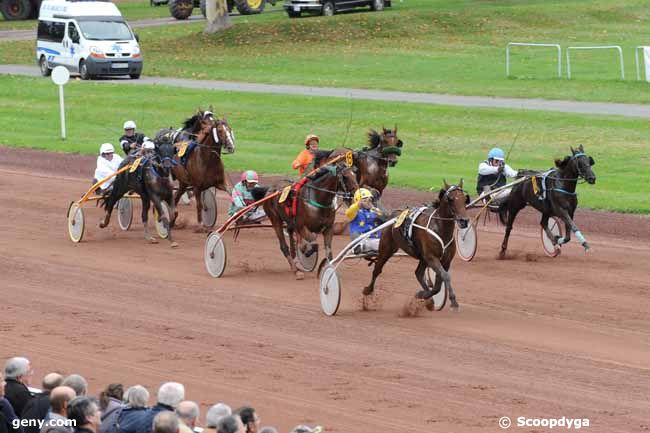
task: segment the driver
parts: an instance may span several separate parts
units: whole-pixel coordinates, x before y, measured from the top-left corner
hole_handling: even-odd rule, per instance
[[[517,176],[518,172],[505,163],[505,155],[502,149],[498,148],[494,148],[489,151],[487,159],[479,164],[478,168],[477,189],[477,193],[479,194],[504,186],[507,182],[507,178],[513,178]],[[507,198],[511,192],[511,188],[507,188],[494,195],[492,203],[497,206]]]
[[[375,206],[372,192],[365,188],[361,188],[355,192],[353,204],[345,211],[346,216],[350,221],[349,227],[351,239],[355,239],[360,236],[368,232],[382,224],[383,212]],[[355,250],[355,253],[360,253],[377,252],[379,248],[380,235],[380,231],[374,233],[360,244],[359,250]]]
[[[317,151],[319,147],[319,136],[311,134],[306,137],[305,142],[304,142],[306,149],[300,152],[296,159],[292,162],[292,168],[299,171],[301,178],[308,167],[313,161]]]
[[[123,160],[119,155],[114,154],[114,148],[112,144],[108,143],[105,143],[100,146],[100,154],[97,159],[96,168],[94,174],[93,184],[115,173],[118,169]],[[115,178],[113,177],[100,186],[101,193],[105,193],[110,190]]]
[[[120,137],[119,141],[121,147],[125,154],[125,155],[129,155],[129,153],[139,150],[146,138],[144,134],[136,132],[136,125],[134,121],[130,120],[124,123],[123,127],[124,131],[124,135]]]
[[[232,216],[241,209],[263,197],[255,198],[254,193],[256,189],[263,190],[259,183],[259,176],[254,170],[246,170],[241,175],[241,181],[234,186],[232,191],[231,202],[228,213]],[[266,217],[264,210],[260,207],[255,207],[245,214],[240,221],[243,222],[254,223],[259,222]]]
[[[154,142],[145,137],[145,139],[143,143],[140,151],[140,155],[144,158],[148,158],[154,156],[155,152],[155,146]]]

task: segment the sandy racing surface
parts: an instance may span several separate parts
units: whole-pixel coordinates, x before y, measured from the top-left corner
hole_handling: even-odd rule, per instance
[[[543,255],[537,227],[518,226],[510,240],[510,260],[496,261],[502,230],[493,222],[479,231],[479,253],[471,264],[455,259],[451,275],[462,311],[422,312],[418,317],[400,318],[400,311],[416,291],[415,262],[404,258],[391,261],[378,281],[377,310],[360,312],[360,293],[372,272],[362,261],[342,265],[343,299],[339,313],[334,319],[321,314],[316,276],[309,273],[303,281],[294,280],[270,230],[243,232],[236,244],[228,237],[228,266],[222,279],[211,279],[203,267],[204,236],[189,228],[174,232],[180,247],[173,251],[164,240],[154,246],[143,242],[138,204],[130,232],[120,231],[114,218],[107,230],[97,228],[101,212],[90,204],[85,207],[87,224],[83,243],[74,244],[68,239],[65,216],[69,202],[80,197],[88,187],[95,158],[54,155],[0,148],[0,359],[21,353],[32,359],[37,379],[54,368],[88,376],[93,394],[110,381],[145,385],[154,393],[161,381],[176,380],[186,384],[187,396],[205,406],[221,400],[235,407],[248,402],[256,407],[264,425],[273,425],[284,431],[300,423],[323,424],[328,432],[349,433],[392,432],[497,432],[499,417],[589,418],[589,432],[641,432],[650,430],[650,267],[650,232],[647,218],[584,212],[577,222],[595,250],[589,256],[573,241],[556,260]],[[181,214],[194,226],[194,207],[180,206]],[[543,428],[512,426],[511,431],[551,431]],[[224,222],[225,197],[220,193],[220,222]],[[336,252],[347,242],[347,237],[336,237]]]

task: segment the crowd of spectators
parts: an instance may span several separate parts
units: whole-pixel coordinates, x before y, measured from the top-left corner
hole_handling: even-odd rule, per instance
[[[31,388],[34,372],[29,359],[22,357],[14,357],[6,361],[3,374],[0,374],[0,433],[279,433],[274,427],[261,427],[261,420],[254,407],[244,406],[234,410],[222,401],[208,408],[202,428],[200,421],[200,408],[196,402],[185,399],[185,389],[182,383],[166,382],[159,387],[154,405],[149,407],[150,393],[143,385],[135,385],[126,389],[119,383],[111,383],[96,397],[88,396],[88,382],[79,374],[62,375],[56,372],[43,375],[42,389]],[[322,433],[322,427],[311,428],[301,425],[294,428],[290,433]]]

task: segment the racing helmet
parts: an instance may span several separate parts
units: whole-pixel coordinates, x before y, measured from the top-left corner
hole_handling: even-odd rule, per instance
[[[103,143],[100,147],[100,154],[110,153],[114,153],[114,148],[112,144],[110,143]]]
[[[503,150],[495,147],[490,150],[488,154],[488,159],[491,159],[503,161],[505,160],[505,154]]]
[[[354,197],[354,202],[357,203],[364,199],[373,197],[373,194],[368,189],[364,188],[360,188],[355,192]]]
[[[134,121],[130,120],[124,123],[123,128],[124,130],[131,129],[136,129],[136,125]]]
[[[147,150],[155,150],[155,143],[150,140],[146,140],[143,142],[142,149]]]
[[[308,146],[310,141],[313,140],[317,140],[315,141],[319,142],[319,136],[318,136],[314,134],[309,134],[306,138],[304,143],[306,147],[307,146]]]
[[[241,181],[245,181],[249,183],[259,183],[259,179],[258,175],[255,171],[251,170],[247,170],[247,171],[242,172],[241,179]]]

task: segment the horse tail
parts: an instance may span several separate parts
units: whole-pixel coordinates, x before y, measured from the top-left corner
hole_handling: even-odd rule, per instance
[[[508,219],[509,215],[509,209],[508,200],[505,200],[504,202],[499,205],[498,213],[500,221],[505,227],[507,224]]]
[[[122,197],[128,190],[128,182],[129,172],[125,173],[123,172],[116,176],[111,192],[100,199],[99,203],[105,211],[112,209],[115,205]]]

